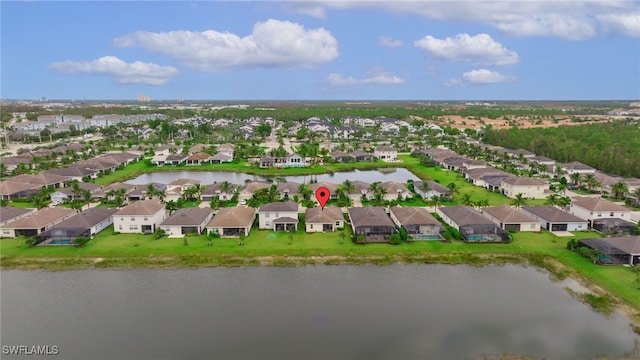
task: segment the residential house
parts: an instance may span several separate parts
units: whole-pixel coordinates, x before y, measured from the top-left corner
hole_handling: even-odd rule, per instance
[[[278,202],[266,204],[261,206],[258,211],[259,223],[259,229],[270,229],[276,231],[297,231],[298,223],[298,203],[291,201],[285,202]]]
[[[324,209],[319,207],[307,208],[305,212],[306,233],[317,232],[333,232],[340,228],[344,228],[344,222],[345,220],[342,211],[339,207],[331,206],[325,206]]]
[[[42,172],[34,175],[23,174],[8,178],[7,177],[7,181],[11,181],[36,185],[38,185],[42,188],[46,187],[53,188],[61,188],[65,186],[65,182],[69,182],[73,179],[69,176],[65,176],[57,175],[49,173]]]
[[[407,233],[413,241],[434,240],[443,240],[441,233],[444,231],[439,221],[424,208],[418,207],[405,207],[395,206],[390,208],[390,218],[398,227],[402,227]]]
[[[125,197],[138,187],[136,185],[116,182],[102,188],[96,191],[93,195],[93,199],[102,199],[106,198],[108,201],[113,200],[113,196],[108,195],[113,191],[114,193],[120,189],[124,189],[125,193]]]
[[[183,237],[187,234],[203,234],[207,225],[211,220],[213,216],[213,210],[208,207],[195,207],[193,208],[183,208],[176,211],[162,222],[160,226],[170,238],[176,238]]]
[[[155,182],[151,182],[143,185],[139,185],[127,192],[126,197],[128,202],[143,200],[151,197],[148,194],[148,189],[151,185],[155,190],[165,192],[165,200],[167,197],[167,185],[165,184]]]
[[[355,150],[350,153],[355,159],[357,161],[372,161],[376,158],[373,154],[369,153],[359,150]]]
[[[333,151],[328,154],[331,158],[337,162],[343,163],[352,162],[356,161],[356,157],[351,154],[347,153],[343,151]]]
[[[12,221],[19,219],[34,213],[37,209],[29,208],[24,208],[4,207],[0,207],[0,226]]]
[[[541,222],[541,228],[551,231],[586,231],[588,228],[588,222],[569,213],[552,206],[532,206],[526,205],[521,207],[521,211]]]
[[[96,170],[74,167],[70,167],[66,168],[50,169],[43,172],[46,173],[61,176],[67,177],[71,180],[84,181],[83,179],[88,178],[86,177],[93,179],[97,178],[99,172]]]
[[[589,226],[596,230],[605,233],[631,234],[637,225],[630,222],[632,213],[628,208],[599,197],[573,197],[569,210],[571,214],[587,221]]]
[[[430,200],[431,199],[438,196],[443,197],[449,197],[450,192],[448,188],[436,182],[431,180],[432,181],[427,181],[427,190],[424,190],[423,181],[414,181],[413,184],[415,192],[424,199]]]
[[[384,200],[388,201],[400,199],[400,200],[410,198],[413,196],[412,192],[403,184],[398,182],[392,181],[386,181],[388,182],[383,182],[379,185],[385,192],[384,196]]]
[[[36,243],[44,245],[73,245],[73,240],[79,237],[93,238],[98,233],[113,224],[113,215],[119,210],[110,208],[102,208],[94,207],[75,214],[65,220],[60,222],[41,233],[36,236]]]
[[[363,196],[369,200],[372,196],[370,190],[370,185],[369,183],[357,180],[351,181],[354,188],[348,195],[354,201],[362,201]]]
[[[201,201],[210,201],[215,198],[224,201],[228,201],[232,199],[235,193],[236,189],[238,189],[239,185],[230,183],[229,185],[229,189],[223,189],[223,182],[218,182],[211,185],[207,186],[205,190],[200,194]]]
[[[267,168],[275,166],[275,159],[272,157],[268,155],[263,155],[259,160],[259,164],[260,168]]]
[[[515,231],[538,232],[540,231],[540,221],[512,207],[505,205],[485,207],[480,210],[487,217],[506,231]]]
[[[548,195],[549,189],[549,184],[548,180],[543,179],[515,176],[517,177],[512,177],[502,178],[501,183],[501,190],[504,195],[508,197],[513,198],[520,194],[529,199],[543,199]]]
[[[571,163],[558,164],[555,166],[560,168],[564,172],[566,180],[570,180],[571,174],[576,173],[582,174],[595,173],[596,169],[593,168],[580,162],[569,162]]]
[[[277,184],[277,188],[281,199],[286,199],[284,200],[292,199],[296,195],[300,196],[299,189],[301,185],[301,183],[293,182],[283,182]]]
[[[387,162],[393,162],[398,161],[397,155],[397,151],[393,146],[387,145],[383,145],[375,148],[374,153],[375,158]]]
[[[189,166],[196,166],[204,164],[210,163],[213,157],[209,154],[204,152],[198,152],[188,156],[186,159],[186,165]]]
[[[164,204],[158,199],[149,199],[135,202],[124,207],[114,214],[114,230],[118,232],[127,233],[142,233],[147,234],[155,232],[162,221],[166,219],[167,213]]]
[[[238,237],[241,235],[248,236],[256,217],[256,212],[255,208],[242,206],[231,208],[221,208],[207,225],[206,227],[209,232],[217,233],[222,237]]]
[[[487,168],[482,168],[467,170],[463,172],[463,176],[470,182],[475,185],[486,188],[492,191],[495,191],[500,189],[502,179],[505,178],[510,177],[511,175],[501,170],[491,167],[485,167]]]
[[[259,190],[270,187],[271,185],[270,183],[262,181],[254,181],[248,183],[241,187],[238,198],[241,203],[253,197],[254,193]]]
[[[228,163],[233,161],[233,155],[230,155],[226,153],[221,152],[217,152],[213,157],[212,156],[210,161],[213,165],[214,164]]]
[[[54,192],[50,196],[51,202],[55,205],[64,202],[74,200],[84,200],[84,196],[82,192],[87,191],[92,195],[102,188],[102,186],[91,183],[87,183],[81,182],[77,184],[82,193],[76,193],[75,193],[73,188],[71,187],[62,188]]]
[[[633,266],[640,264],[640,236],[636,235],[635,236],[613,237],[597,238],[585,239],[579,240],[580,246],[585,246],[592,249],[598,250],[600,254],[597,261],[602,264],[623,264]]]
[[[459,205],[450,207],[441,207],[436,210],[446,224],[459,231],[462,237],[465,242],[510,242],[510,238],[508,234],[491,220],[473,208],[465,205]]]
[[[217,153],[226,155],[232,159],[234,158],[235,145],[227,143],[216,146],[218,147],[217,148]]]
[[[391,235],[397,233],[396,226],[386,213],[383,207],[377,207],[367,206],[365,207],[349,208],[348,211],[349,221],[351,225],[353,233],[357,240],[360,236],[364,237],[364,241],[377,243],[382,242],[388,242]]]
[[[330,194],[330,199],[334,199],[333,200],[337,199],[337,190],[339,185],[334,183],[324,181],[322,182],[321,182],[309,184],[309,186],[312,191],[312,200],[317,202],[317,198],[315,196],[316,191],[321,187],[323,187],[329,190]]]
[[[17,198],[28,198],[28,197],[38,193],[42,187],[39,185],[7,180],[4,181],[0,181],[0,199],[13,200]]]
[[[47,230],[51,227],[72,216],[77,213],[75,210],[66,208],[53,207],[51,208],[44,208],[31,213],[27,215],[8,222],[0,227],[0,236],[14,238],[19,236],[30,237],[35,236]]]

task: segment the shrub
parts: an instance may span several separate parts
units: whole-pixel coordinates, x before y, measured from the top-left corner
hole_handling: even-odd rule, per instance
[[[389,238],[389,243],[393,245],[397,245],[401,244],[401,238],[400,234],[392,234]]]
[[[25,244],[30,248],[35,246],[36,244],[36,238],[34,237],[30,237],[26,239],[25,240]]]
[[[73,240],[75,246],[80,248],[83,247],[89,242],[90,238],[86,237],[79,237]]]
[[[408,237],[406,229],[404,227],[400,227],[399,232],[399,234],[398,234],[401,240],[406,241]]]
[[[363,235],[360,235],[356,236],[355,242],[358,244],[362,244],[366,243],[366,237]]]

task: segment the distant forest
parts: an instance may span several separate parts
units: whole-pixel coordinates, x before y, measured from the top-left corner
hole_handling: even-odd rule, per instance
[[[554,128],[544,128],[495,130],[490,128],[485,131],[484,138],[484,143],[501,146],[511,149],[523,148],[533,152],[537,155],[545,156],[554,159],[559,162],[579,161],[607,173],[628,177],[640,177],[640,121],[619,121],[609,123],[572,126],[562,126]]]

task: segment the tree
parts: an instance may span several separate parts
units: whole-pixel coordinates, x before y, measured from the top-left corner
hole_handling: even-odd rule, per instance
[[[629,189],[627,183],[621,182],[620,181],[611,185],[611,191],[612,193],[614,198],[619,199],[623,199],[625,195],[628,191]]]
[[[516,208],[520,208],[521,206],[526,205],[526,199],[522,193],[517,193],[511,202],[511,205],[515,206]]]
[[[223,193],[230,193],[232,189],[232,184],[228,181],[224,181],[220,186],[220,191]]]
[[[173,200],[169,200],[171,201],[166,202],[165,207],[169,214],[170,215],[172,214],[179,208],[177,203]]]
[[[461,201],[462,204],[465,205],[470,206],[472,203],[471,196],[468,194],[463,194]]]
[[[560,205],[560,197],[557,193],[553,193],[549,195],[546,198],[545,204],[548,205],[555,206]]]
[[[587,191],[591,192],[594,189],[600,186],[601,185],[599,181],[597,179],[594,174],[590,173],[585,175],[583,179],[587,186]]]
[[[343,181],[342,186],[342,188],[346,194],[350,194],[356,190],[355,186],[353,184],[350,180],[346,179],[348,180]]]
[[[435,209],[437,210],[439,206],[443,204],[444,200],[445,199],[441,196],[439,195],[437,196],[433,196],[430,200],[430,201]]]
[[[88,209],[93,198],[92,193],[91,194],[90,190],[84,190],[82,193],[83,202],[87,205],[87,209]]]
[[[256,132],[257,135],[262,136],[263,140],[271,134],[272,130],[272,128],[270,124],[265,122],[261,124],[255,128]]]
[[[459,185],[458,185],[454,182],[448,183],[446,187],[449,189],[449,194],[452,200],[454,198],[454,194],[460,193],[459,192],[460,190]]]
[[[575,172],[570,174],[570,180],[571,180],[573,185],[577,185],[580,183],[581,177],[580,173]]]

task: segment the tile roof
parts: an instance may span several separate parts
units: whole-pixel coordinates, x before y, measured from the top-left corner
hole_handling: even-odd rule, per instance
[[[349,216],[352,222],[354,227],[373,226],[387,226],[396,227],[392,221],[387,215],[383,207],[379,207],[367,206],[365,207],[349,208],[348,210]]]
[[[325,206],[325,208],[323,209],[319,207],[307,208],[305,212],[305,223],[334,223],[338,221],[344,220],[344,215],[343,217],[342,211],[339,207],[331,206]]]
[[[440,222],[436,218],[432,216],[430,212],[424,208],[416,207],[405,207],[395,206],[390,208],[390,212],[396,217],[401,225],[440,225]]]
[[[450,207],[442,207],[438,209],[453,221],[459,226],[472,225],[481,225],[486,224],[495,225],[490,219],[486,217],[476,210],[471,207],[463,205],[458,205]]]
[[[488,214],[499,221],[503,223],[525,223],[538,222],[537,220],[525,214],[518,210],[506,205],[496,206],[486,207],[482,209],[482,212]]]
[[[51,208],[43,208],[31,214],[3,225],[2,228],[15,229],[30,229],[37,228],[39,229],[51,223],[71,216],[76,213],[76,210],[66,208],[55,207]]]
[[[165,208],[164,204],[158,199],[149,199],[147,200],[143,200],[137,201],[124,207],[115,214],[115,216],[119,216],[124,215],[126,216],[131,215],[135,216],[138,215],[152,215],[157,213]]]
[[[27,208],[2,207],[0,207],[0,223],[3,223],[12,219],[16,217],[30,213],[35,211],[37,209]]]
[[[114,215],[118,210],[111,208],[101,208],[95,207],[83,211],[74,215],[63,221],[55,225],[53,228],[83,228],[88,229],[96,225]]]
[[[280,211],[297,212],[298,210],[298,204],[293,201],[288,201],[286,202],[275,202],[263,205],[259,208],[258,212],[276,212]]]
[[[252,220],[256,212],[255,208],[242,206],[231,208],[221,208],[213,218],[207,225],[206,228],[221,227],[250,227],[252,224]]]
[[[536,186],[547,185],[548,181],[543,179],[526,177],[518,176],[509,177],[502,179],[502,182],[516,186]]]
[[[623,206],[619,205],[607,200],[600,197],[573,197],[572,200],[572,205],[576,205],[591,211],[607,211],[626,212],[630,212],[630,210]]]
[[[202,224],[212,213],[214,211],[210,208],[204,207],[205,208],[195,207],[193,208],[185,208],[179,209],[161,223],[161,225],[175,225],[194,226]]]
[[[543,219],[548,222],[554,222],[552,223],[563,222],[567,222],[586,223],[586,221],[573,215],[569,213],[552,206],[534,206],[524,205],[521,209],[538,217]]]

